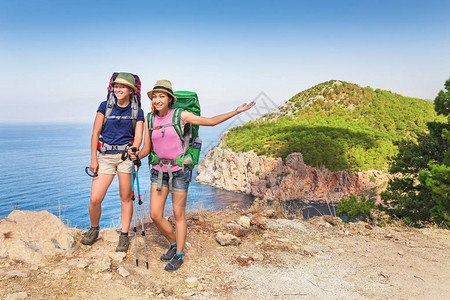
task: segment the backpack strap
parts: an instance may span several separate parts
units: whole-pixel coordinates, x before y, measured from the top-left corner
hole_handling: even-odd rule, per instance
[[[107,120],[114,119],[131,119],[133,124],[133,128],[135,129],[139,111],[139,104],[138,97],[135,92],[132,94],[131,101],[131,115],[129,116],[111,116],[112,111],[114,106],[116,102],[116,99],[113,93],[110,93],[107,100],[104,119],[102,128],[101,133],[103,132]]]
[[[178,135],[181,140],[183,141],[183,132],[181,124],[181,114],[183,110],[184,109],[178,108],[177,107],[174,111],[172,119],[172,123],[174,124],[174,128]]]
[[[154,151],[153,150],[152,136],[153,128],[154,116],[153,112],[150,111],[147,115],[147,126],[149,130],[149,134],[151,145],[151,147],[150,152]]]
[[[189,141],[192,135],[192,125],[188,123],[185,124],[183,129],[181,122],[181,114],[183,110],[182,108],[176,108],[173,115],[172,122],[173,123],[175,124],[174,127],[178,135],[181,140],[183,145],[184,153],[186,153],[188,149],[189,145]]]
[[[152,125],[154,124],[154,114],[151,112],[149,112],[147,116],[147,120],[150,136],[151,139],[152,131],[155,130],[161,130],[162,134],[164,134],[165,128],[170,127],[176,127],[176,125],[174,122],[166,124],[156,126]]]
[[[135,131],[139,110],[139,104],[138,95],[135,93],[132,94],[131,104],[131,108],[132,112],[131,113],[131,118],[133,123],[133,127]],[[139,83],[140,85],[140,82]]]
[[[105,114],[102,127],[101,133],[103,132],[105,125],[107,121],[110,117],[115,103],[116,102],[115,97],[113,93],[109,93],[106,105]]]
[[[154,116],[153,112],[149,112],[147,115],[147,125],[150,131],[150,137],[151,139],[151,135],[153,130],[153,124]]]

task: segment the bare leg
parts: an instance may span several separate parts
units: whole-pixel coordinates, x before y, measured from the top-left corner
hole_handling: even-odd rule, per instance
[[[184,247],[186,239],[187,233],[186,210],[187,192],[183,192],[173,191],[172,194],[173,205],[173,209],[175,221],[175,227],[177,247],[177,252],[183,252]]]
[[[128,173],[124,173],[118,172],[119,186],[119,191],[121,202],[121,213],[122,227],[121,232],[128,233],[133,213],[133,202],[131,199],[131,175]]]
[[[150,211],[151,217],[155,224],[163,235],[170,243],[174,243],[176,241],[175,234],[171,225],[164,217],[164,208],[167,198],[169,191],[167,187],[162,187],[161,191],[156,191],[156,185],[151,185],[151,190]]]
[[[111,183],[115,175],[103,174],[98,174],[98,176],[94,177],[92,181],[91,190],[91,195],[89,207],[90,222],[92,227],[99,227],[99,222],[101,215],[101,206],[102,202]]]

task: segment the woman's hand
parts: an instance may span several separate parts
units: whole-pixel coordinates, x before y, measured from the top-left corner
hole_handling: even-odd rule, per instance
[[[252,107],[256,104],[255,101],[250,102],[249,104],[245,103],[240,106],[236,109],[236,112],[240,113],[250,109]]]
[[[131,148],[133,147],[129,147],[128,150],[127,150],[130,157],[132,161],[136,161],[139,156],[140,151],[138,150],[135,152],[133,152]]]
[[[89,168],[89,170],[95,175],[97,174],[99,166],[97,158],[93,159],[92,158]]]

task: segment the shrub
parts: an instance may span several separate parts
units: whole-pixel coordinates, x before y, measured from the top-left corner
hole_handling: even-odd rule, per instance
[[[369,198],[364,195],[360,195],[359,200],[353,193],[347,198],[342,198],[339,202],[337,208],[336,214],[342,216],[346,216],[350,219],[367,221],[368,219],[372,219],[371,214],[371,210],[375,208],[375,201]]]

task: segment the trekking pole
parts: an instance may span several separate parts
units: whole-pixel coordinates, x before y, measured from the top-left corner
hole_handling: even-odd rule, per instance
[[[133,163],[127,152],[128,148],[133,144],[129,143],[122,153],[122,157],[121,158],[124,162],[127,158],[130,159],[130,164],[131,184],[131,199],[133,202],[134,223],[134,228],[133,228],[135,239],[135,248],[136,262],[136,266],[138,266],[138,252],[136,223],[136,219],[137,211],[135,208],[134,182],[133,173],[134,172],[133,167]]]
[[[145,228],[143,212],[141,196],[140,191],[139,181],[138,174],[138,167],[142,166],[141,165],[141,161],[137,156],[136,159],[133,163],[135,168],[135,172],[137,190],[138,198],[139,212],[141,225],[142,229],[141,234],[143,238],[144,250],[145,257],[146,261],[146,268],[149,269],[148,257],[145,238]],[[135,154],[137,150],[134,146],[131,149]]]

